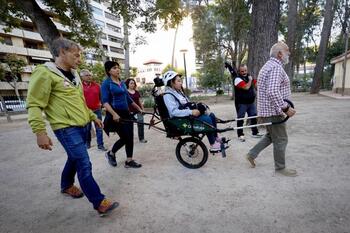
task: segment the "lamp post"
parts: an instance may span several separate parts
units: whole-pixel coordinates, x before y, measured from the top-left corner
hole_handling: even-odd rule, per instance
[[[188,50],[186,49],[182,49],[179,51],[183,53],[184,66],[185,74],[185,84],[187,90],[188,88],[187,76],[186,63],[186,55],[185,55]]]

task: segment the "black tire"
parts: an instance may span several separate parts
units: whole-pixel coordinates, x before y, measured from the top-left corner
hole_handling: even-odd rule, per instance
[[[176,147],[176,156],[179,162],[184,166],[191,169],[196,169],[201,167],[207,162],[208,156],[208,152],[207,148],[204,143],[200,140],[196,138],[192,137],[188,137],[181,140],[180,140]]]

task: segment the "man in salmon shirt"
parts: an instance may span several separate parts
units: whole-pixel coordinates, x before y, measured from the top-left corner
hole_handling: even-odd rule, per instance
[[[101,94],[100,89],[100,85],[97,83],[93,81],[92,73],[88,70],[84,69],[80,71],[80,75],[82,79],[83,88],[85,100],[88,107],[90,109],[97,115],[98,119],[102,120],[101,102],[100,99]],[[108,150],[104,147],[103,136],[103,130],[95,125],[96,132],[97,146],[99,150],[103,151],[107,151]],[[88,127],[86,143],[87,143],[87,148],[91,148],[91,122]]]

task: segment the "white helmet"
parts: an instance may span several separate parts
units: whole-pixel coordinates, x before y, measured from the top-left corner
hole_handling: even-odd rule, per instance
[[[181,75],[174,71],[168,71],[163,75],[162,79],[165,86],[166,86],[169,80],[171,80],[177,76],[179,76]]]

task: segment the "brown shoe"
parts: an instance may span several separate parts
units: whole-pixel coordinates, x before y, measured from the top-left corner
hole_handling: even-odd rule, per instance
[[[282,174],[282,175],[290,177],[296,177],[298,175],[296,170],[292,169],[283,168],[285,169],[276,170],[276,173]]]
[[[80,198],[84,196],[84,195],[81,190],[74,185],[72,185],[72,186],[66,189],[61,191],[63,194],[71,196],[73,198]]]
[[[100,205],[97,210],[101,217],[108,215],[111,211],[119,206],[119,203],[117,202],[112,202],[111,200],[104,198],[106,199],[103,199],[101,203],[100,204]]]
[[[256,165],[254,159],[248,154],[247,153],[246,158],[250,164],[251,169],[252,168],[255,168]]]

